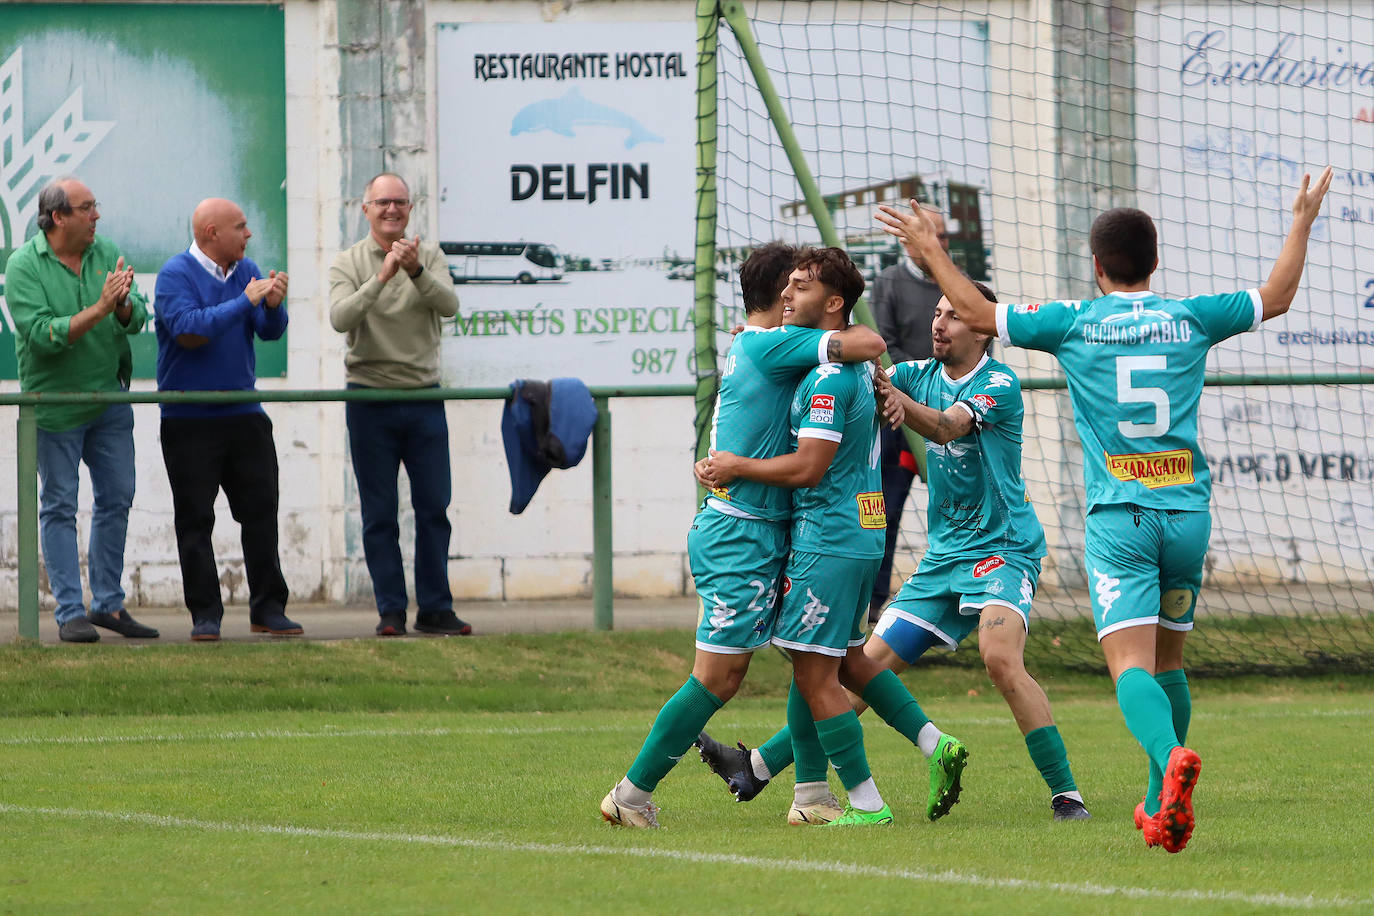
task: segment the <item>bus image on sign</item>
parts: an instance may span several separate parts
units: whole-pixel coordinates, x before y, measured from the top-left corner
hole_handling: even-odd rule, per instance
[[[556,247],[547,243],[523,242],[441,242],[440,247],[446,257],[451,277],[456,284],[472,281],[505,281],[530,284],[543,280],[561,280],[564,274],[562,259]]]

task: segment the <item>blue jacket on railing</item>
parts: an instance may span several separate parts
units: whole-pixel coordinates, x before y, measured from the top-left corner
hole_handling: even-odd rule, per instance
[[[156,335],[158,340],[157,379],[159,390],[255,390],[255,370],[254,335],[266,341],[281,338],[289,321],[285,301],[275,308],[252,304],[243,291],[248,283],[262,275],[255,263],[246,258],[238,262],[225,281],[215,278],[187,250],[171,258],[158,273],[155,290]],[[163,417],[202,417],[263,411],[259,403],[237,404],[162,404]],[[180,345],[176,338],[187,333],[207,338],[206,344],[193,349]]]
[[[526,379],[513,382],[503,410],[501,427],[512,487],[511,514],[521,514],[532,499],[539,485],[551,469],[575,467],[583,458],[598,415],[594,400],[584,382],[574,378],[558,378],[548,382]]]

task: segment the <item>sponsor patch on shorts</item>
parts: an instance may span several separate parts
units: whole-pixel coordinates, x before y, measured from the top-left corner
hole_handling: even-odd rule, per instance
[[[985,558],[974,565],[972,574],[974,578],[980,578],[1006,564],[1004,560],[999,554]]]
[[[863,529],[885,529],[887,525],[884,498],[882,492],[857,493],[860,524]]]
[[[1193,451],[1187,448],[1157,452],[1114,455],[1104,453],[1107,469],[1117,479],[1123,481],[1135,480],[1149,489],[1195,483]]]

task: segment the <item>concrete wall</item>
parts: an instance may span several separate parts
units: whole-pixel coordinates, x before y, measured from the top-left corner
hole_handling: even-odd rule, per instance
[[[433,238],[437,221],[429,197],[436,186],[433,40],[435,23],[470,21],[693,21],[694,0],[496,0],[287,0],[284,6],[287,118],[288,265],[292,277],[288,378],[261,380],[260,388],[331,388],[343,384],[343,340],[327,323],[327,272],[334,255],[366,232],[358,205],[365,180],[383,168],[407,175],[417,204],[411,227]],[[519,599],[590,595],[591,564],[590,464],[548,477],[530,508],[521,517],[508,514],[509,483],[499,435],[500,402],[478,401],[448,405],[454,479],[450,576],[456,598]],[[961,5],[929,4],[929,16],[985,17],[989,22],[992,158],[990,217],[999,290],[1017,299],[1042,298],[1058,287],[1054,83],[1054,6],[1049,0],[1009,0]],[[696,497],[689,466],[694,443],[692,401],[682,398],[612,401],[616,591],[637,597],[691,594],[684,544]],[[372,589],[363,562],[356,490],[346,449],[342,404],[268,404],[280,456],[282,561],[297,600],[369,603]],[[130,606],[181,604],[168,486],[160,457],[156,408],[136,407],[139,482],[125,560]],[[0,607],[16,606],[16,544],[13,441],[0,436]],[[1031,399],[1027,457],[1053,464],[1062,459],[1060,406],[1049,399]],[[215,543],[227,599],[245,599],[238,532],[221,497]],[[924,543],[924,490],[918,485],[906,517],[907,540],[919,549]],[[1008,358],[1016,369],[1043,375],[1049,360],[1017,351]],[[881,4],[845,4],[836,17],[884,16]],[[1043,506],[1063,498],[1057,483],[1034,495]],[[81,537],[88,531],[89,485],[83,485]],[[915,556],[898,557],[898,574],[911,573]],[[402,520],[406,554],[411,549],[409,512]],[[763,6],[765,16],[800,8]],[[13,421],[14,409],[4,409],[0,428]],[[117,239],[117,219],[107,227]]]

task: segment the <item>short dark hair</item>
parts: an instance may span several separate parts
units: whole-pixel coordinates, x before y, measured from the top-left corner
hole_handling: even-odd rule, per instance
[[[778,241],[773,241],[754,249],[739,268],[739,273],[746,315],[766,311],[772,307],[788,282],[788,277],[797,256],[797,248]]]
[[[836,247],[814,248],[807,247],[798,252],[793,270],[807,270],[814,279],[844,299],[844,321],[848,325],[854,305],[862,295],[866,285],[862,275],[845,251]]]
[[[981,282],[974,280],[970,280],[976,289],[981,293],[986,300],[993,303],[997,303],[998,299],[990,287]],[[989,335],[983,351],[989,354],[996,339],[996,335]]]
[[[1108,279],[1120,284],[1135,285],[1148,279],[1157,264],[1157,233],[1154,223],[1148,214],[1136,208],[1114,208],[1098,216],[1090,229],[1090,248]]]
[[[71,211],[69,198],[61,183],[69,179],[59,178],[49,183],[43,187],[38,196],[37,206],[38,210],[37,223],[39,230],[46,233],[55,227],[53,213],[67,213]]]

